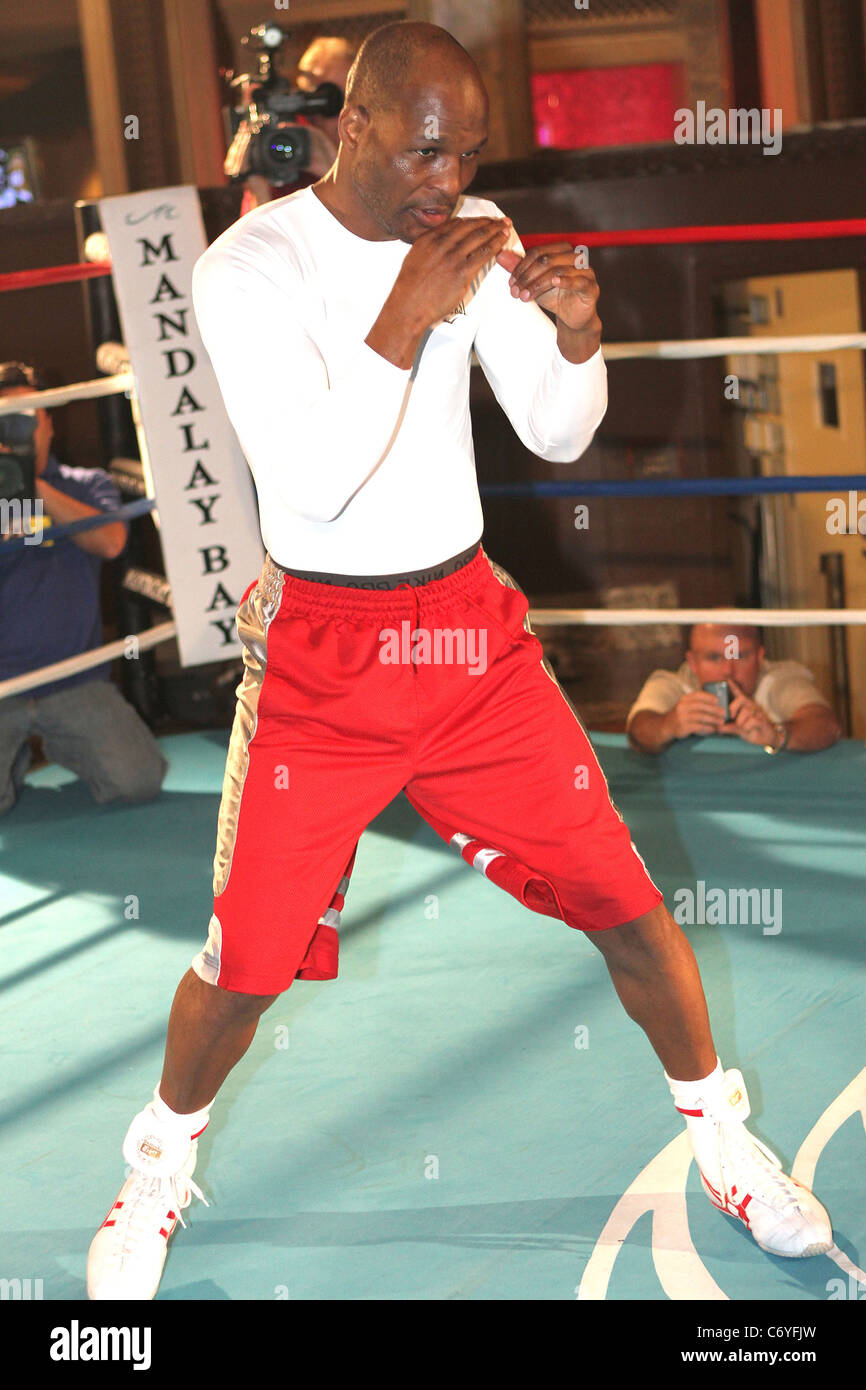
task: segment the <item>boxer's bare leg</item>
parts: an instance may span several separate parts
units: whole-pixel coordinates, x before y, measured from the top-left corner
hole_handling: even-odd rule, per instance
[[[663,904],[638,919],[611,930],[588,935],[605,957],[615,988],[628,1014],[643,1028],[664,1067],[677,1107],[685,1117],[689,1139],[707,1195],[715,1206],[743,1223],[761,1248],[775,1255],[798,1258],[826,1253],[834,1242],[829,1214],[811,1191],[785,1174],[778,1159],[756,1142],[744,1123],[749,1114],[748,1097],[741,1075],[728,1090],[711,1036],[705,999],[691,946]]]
[[[191,968],[182,979],[175,994],[169,1021],[164,1065],[160,1086],[160,1097],[175,1113],[188,1114],[206,1107],[215,1097],[226,1077],[250,1046],[261,1015],[279,995],[249,995],[226,990],[203,982]]]
[[[668,1075],[681,1080],[696,1080],[708,1076],[716,1066],[717,1053],[711,1034],[707,1007],[695,957],[688,940],[663,904],[629,923],[604,931],[586,934],[604,957],[615,988],[628,1015],[642,1027]]]

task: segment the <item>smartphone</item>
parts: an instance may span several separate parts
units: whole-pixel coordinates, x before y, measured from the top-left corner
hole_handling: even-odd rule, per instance
[[[725,717],[725,722],[730,722],[730,689],[727,681],[706,682],[702,687],[703,690],[711,694],[716,698],[724,713]]]

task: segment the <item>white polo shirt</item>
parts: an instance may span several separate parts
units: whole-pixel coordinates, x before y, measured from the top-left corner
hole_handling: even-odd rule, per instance
[[[763,708],[774,723],[784,723],[806,704],[820,704],[829,707],[829,703],[820,692],[810,671],[802,664],[795,661],[768,661],[764,660],[759,669],[757,686],[751,698]],[[684,662],[676,672],[659,669],[651,673],[641,690],[629,713],[626,724],[627,730],[635,715],[642,710],[664,714],[674,707],[682,695],[700,688],[696,677],[688,662]]]

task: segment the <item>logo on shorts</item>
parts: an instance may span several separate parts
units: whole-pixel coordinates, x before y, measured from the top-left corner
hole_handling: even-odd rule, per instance
[[[408,620],[404,620],[399,628],[382,628],[379,634],[381,645],[379,659],[384,664],[404,664],[467,665],[469,675],[484,674],[487,662],[487,629],[459,628],[413,628]]]

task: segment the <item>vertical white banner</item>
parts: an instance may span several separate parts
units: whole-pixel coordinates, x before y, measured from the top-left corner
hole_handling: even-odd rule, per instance
[[[198,330],[191,299],[192,269],[207,245],[197,189],[178,186],[99,200],[99,211],[112,259],[114,287],[125,341],[136,382],[139,439],[153,479],[166,573],[171,585],[181,664],[186,667],[241,655],[234,623],[235,611],[247,587],[258,575],[264,557],[251,474],[223,405],[219,387]]]

